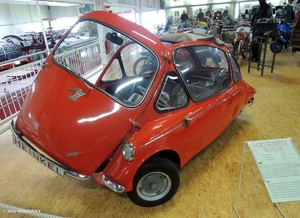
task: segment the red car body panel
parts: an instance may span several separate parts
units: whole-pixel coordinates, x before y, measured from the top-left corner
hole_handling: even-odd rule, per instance
[[[133,190],[135,176],[141,167],[154,156],[171,158],[180,169],[193,157],[207,146],[224,131],[241,111],[253,98],[255,90],[242,79],[233,80],[234,76],[240,73],[233,61],[231,52],[226,46],[211,40],[207,40],[175,43],[171,45],[164,45],[160,39],[140,26],[110,13],[97,11],[81,16],[78,23],[86,21],[98,21],[106,26],[112,27],[127,40],[124,44],[122,39],[110,32],[112,36],[120,47],[113,47],[114,53],[104,66],[103,71],[92,84],[59,60],[70,47],[62,45],[64,36],[46,60],[45,64],[32,85],[16,121],[16,131],[27,138],[43,154],[64,167],[77,173],[89,176],[93,175],[97,182],[107,186],[103,180],[104,175],[115,183],[121,185],[127,193]],[[206,49],[212,48],[222,53],[224,57],[223,62],[228,65],[227,71],[230,82],[225,90],[199,101],[194,99],[186,83],[183,78],[175,77],[183,87],[188,99],[186,104],[171,110],[162,110],[157,104],[165,86],[164,82],[170,73],[185,76],[185,71],[180,71],[176,59],[175,52],[181,48],[193,48],[202,45]],[[154,55],[153,61],[157,61],[157,68],[150,73],[143,75],[123,75],[128,72],[124,55],[124,51],[130,51],[136,45],[129,40],[133,40]],[[140,82],[152,78],[148,89],[140,102],[134,105],[121,102],[112,94],[120,91],[108,92],[121,80],[128,82],[137,77]],[[134,156],[133,160],[125,160],[122,145],[125,141],[133,144]],[[122,77],[114,79],[105,79],[106,74],[114,64],[122,73]],[[197,63],[187,69],[198,73],[196,66],[201,66]],[[80,53],[87,60],[86,51]],[[211,71],[218,68],[206,68]],[[193,55],[198,55],[196,48]],[[58,52],[61,47],[63,52]],[[202,66],[203,71],[207,69]],[[123,42],[118,44],[118,40]]]
[[[30,140],[51,157],[66,166],[72,166],[71,169],[86,175],[92,175],[100,164],[111,155],[116,146],[118,146],[132,127],[131,122],[128,118],[138,119],[138,111],[142,110],[142,107],[135,110],[129,110],[117,104],[105,95],[93,89],[89,90],[85,86],[87,94],[75,102],[71,101],[66,97],[73,94],[68,89],[71,87],[76,87],[82,82],[69,74],[61,71],[59,67],[52,65],[42,71],[34,82],[21,111],[17,123],[17,128]],[[79,156],[66,158],[66,153],[71,153],[76,152],[81,154]],[[124,112],[129,116],[123,116]],[[112,134],[118,137],[111,137]],[[54,91],[53,86],[57,87]],[[48,134],[41,134],[42,132]]]

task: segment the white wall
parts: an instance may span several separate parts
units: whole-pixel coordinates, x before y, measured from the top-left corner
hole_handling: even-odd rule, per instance
[[[42,27],[41,22],[37,7],[36,5],[16,4],[0,4],[0,39],[7,35],[14,34],[21,34],[27,32],[42,32]],[[78,6],[70,6],[66,7],[50,6],[51,7],[40,5],[41,18],[47,18],[52,17],[50,18],[78,17],[79,13]],[[44,21],[44,28],[48,28],[49,26],[47,21]],[[67,23],[68,27],[74,23],[72,19],[72,23]],[[54,27],[52,23],[52,28],[53,26],[55,30],[55,25]]]
[[[32,5],[18,5],[0,4],[0,35],[1,39],[5,36],[11,34],[16,34],[33,31],[36,29],[39,29],[40,23],[39,24],[40,21],[37,15],[38,15],[36,6]],[[45,9],[41,8],[41,12],[45,15],[43,16],[48,16],[47,12],[47,8]]]
[[[78,6],[70,6],[66,7],[56,6],[51,6],[50,9],[51,17],[54,18],[71,17],[76,17],[80,16],[79,11],[79,10]]]

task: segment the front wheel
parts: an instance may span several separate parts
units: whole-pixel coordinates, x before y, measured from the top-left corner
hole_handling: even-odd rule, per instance
[[[171,199],[174,195],[178,189],[180,181],[179,176],[177,169],[172,162],[167,159],[161,158],[154,158],[140,168],[136,175],[134,179],[133,186],[133,190],[127,193],[131,201],[136,204],[140,206],[147,207],[151,207],[159,205],[164,203]]]

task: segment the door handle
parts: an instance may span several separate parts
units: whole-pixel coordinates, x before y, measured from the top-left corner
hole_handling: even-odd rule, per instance
[[[190,125],[191,119],[186,116],[184,116],[183,119],[183,123],[186,128],[188,128]]]

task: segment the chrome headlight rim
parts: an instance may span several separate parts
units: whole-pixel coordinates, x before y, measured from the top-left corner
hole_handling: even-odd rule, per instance
[[[122,149],[122,154],[124,159],[129,162],[133,160],[134,158],[134,147],[132,143],[127,141],[123,144]]]

